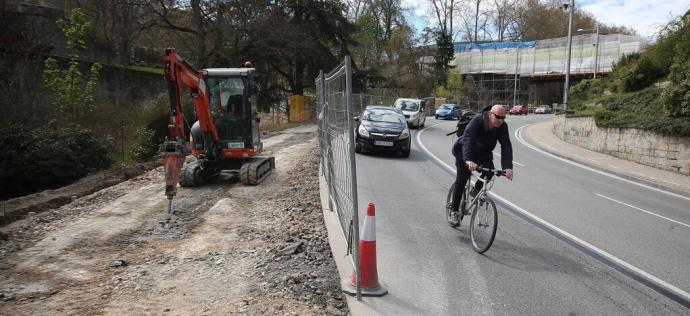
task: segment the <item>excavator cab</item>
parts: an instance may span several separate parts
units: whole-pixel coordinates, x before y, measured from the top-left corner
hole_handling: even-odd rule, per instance
[[[257,114],[256,98],[253,85],[255,69],[251,68],[223,68],[219,69],[203,69],[205,83],[209,93],[209,105],[219,138],[217,142],[222,150],[229,149],[242,149],[260,152],[262,147],[260,140],[259,127],[259,121]]]
[[[192,154],[200,158],[200,162],[193,166],[194,170],[183,169],[180,184],[184,186],[195,186],[204,182],[207,178],[221,170],[239,170],[239,177],[244,184],[256,184],[269,174],[275,165],[273,157],[260,157],[256,156],[263,151],[263,145],[260,139],[259,126],[255,90],[253,86],[255,68],[214,68],[202,70],[204,83],[208,96],[208,110],[218,138],[211,139],[208,132],[202,131],[201,120],[196,121],[191,129]]]

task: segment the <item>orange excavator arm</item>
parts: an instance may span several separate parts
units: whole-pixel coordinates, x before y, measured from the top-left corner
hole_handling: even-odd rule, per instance
[[[165,193],[169,201],[168,213],[172,208],[172,200],[175,195],[185,157],[189,152],[189,147],[185,133],[185,122],[183,114],[182,92],[185,87],[189,89],[194,103],[196,115],[205,140],[195,140],[195,142],[203,142],[207,158],[215,158],[218,154],[215,142],[218,138],[218,131],[213,123],[209,103],[209,94],[206,87],[202,72],[197,71],[193,66],[177,54],[174,48],[166,48],[164,58],[164,78],[168,82],[170,105],[170,121],[168,127],[171,135],[165,142],[162,160],[165,170],[166,189]]]
[[[183,87],[189,88],[193,99],[197,117],[199,121],[202,132],[209,133],[214,140],[218,139],[218,132],[213,124],[209,102],[209,96],[203,78],[203,73],[198,71],[190,64],[177,54],[174,48],[168,48],[165,50],[164,63],[164,75],[168,84],[171,107],[169,128],[171,137],[185,137],[184,130],[184,121],[182,109],[182,91]]]

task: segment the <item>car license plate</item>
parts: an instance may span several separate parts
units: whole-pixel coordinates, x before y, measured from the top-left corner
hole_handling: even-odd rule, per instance
[[[381,146],[393,146],[393,142],[385,141],[374,141],[374,145]]]

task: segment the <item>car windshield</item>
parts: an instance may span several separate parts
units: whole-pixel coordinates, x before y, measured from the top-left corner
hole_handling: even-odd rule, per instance
[[[441,108],[444,109],[452,109],[452,105],[442,105]]]
[[[402,110],[413,111],[418,111],[419,109],[419,105],[417,102],[413,101],[402,101],[395,107]]]
[[[405,123],[404,118],[399,114],[391,110],[379,109],[372,109],[367,111],[362,115],[364,120],[381,122],[400,123]]]

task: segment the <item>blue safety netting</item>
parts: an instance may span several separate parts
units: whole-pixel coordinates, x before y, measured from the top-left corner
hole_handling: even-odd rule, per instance
[[[473,43],[454,44],[454,51],[464,51],[476,49],[493,49],[516,48],[530,48],[536,46],[536,41],[528,41],[526,42],[497,42],[477,44]]]

